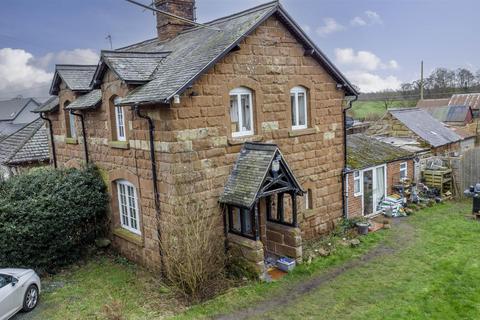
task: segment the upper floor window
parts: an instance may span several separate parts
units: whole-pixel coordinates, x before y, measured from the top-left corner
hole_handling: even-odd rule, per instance
[[[67,137],[72,138],[76,138],[77,136],[77,134],[75,124],[75,116],[69,111],[71,110],[65,110],[66,114],[67,112],[69,114],[65,117],[66,125],[66,129]],[[71,102],[68,101],[64,102],[64,108],[66,108],[70,103]]]
[[[231,124],[232,136],[235,137],[248,135],[252,135],[254,133],[253,126],[253,104],[252,93],[249,89],[242,87],[230,91],[230,110]]]
[[[305,208],[306,210],[310,210],[313,209],[313,198],[312,189],[308,189],[304,196],[305,198]]]
[[[116,135],[118,141],[126,141],[125,119],[124,108],[123,106],[118,106],[118,104],[121,98],[116,96],[113,100],[113,101],[115,112]]]
[[[126,229],[136,234],[140,234],[139,219],[139,212],[137,192],[135,186],[129,182],[125,180],[119,180],[116,182],[117,188],[117,193],[119,206],[121,226]]]
[[[405,162],[400,164],[400,179],[404,179],[407,178],[407,163]]]
[[[303,129],[307,128],[307,90],[303,87],[299,86],[292,88],[290,92],[291,100],[292,125],[292,129],[296,130],[297,129]]]

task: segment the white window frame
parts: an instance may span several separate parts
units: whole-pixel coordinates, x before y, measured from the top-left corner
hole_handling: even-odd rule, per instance
[[[73,113],[69,111],[71,110],[68,110],[69,118],[69,137],[72,138],[77,138],[77,135],[75,123],[75,115],[71,114]]]
[[[305,208],[306,210],[310,210],[313,209],[313,193],[312,189],[307,189],[307,192],[305,194]],[[309,201],[310,200],[312,201]]]
[[[239,131],[237,132],[232,132],[232,137],[238,137],[252,135],[254,134],[254,124],[253,111],[254,107],[253,103],[252,92],[250,89],[244,87],[240,87],[234,89],[229,92],[230,100],[232,96],[236,96],[237,100],[238,109],[238,113]],[[249,95],[250,113],[251,129],[249,130],[242,131],[243,125],[243,112],[241,104],[241,95]],[[231,104],[228,109],[231,110]]]
[[[308,128],[308,111],[307,92],[306,88],[300,86],[296,86],[290,90],[290,96],[294,95],[294,103],[293,110],[295,113],[295,117],[296,123],[292,125],[292,130],[297,130],[304,129]],[[305,124],[300,126],[299,122],[300,124],[299,113],[300,107],[304,107],[305,120]],[[299,101],[298,97],[299,93],[303,93],[304,95],[304,106],[299,106]],[[293,118],[294,116],[292,113],[292,121],[293,123]]]
[[[355,197],[360,196],[363,194],[363,180],[363,171],[359,170],[353,172],[353,187],[354,195]],[[355,184],[358,180],[359,184],[359,190],[356,191],[355,188]]]
[[[138,235],[141,235],[140,226],[138,199],[136,187],[131,183],[125,180],[116,180],[119,214],[121,227],[129,231]],[[135,227],[132,220],[136,220],[136,229]],[[126,212],[126,223],[124,217]],[[123,186],[125,193],[123,193],[122,188]],[[122,195],[126,197],[123,200]],[[127,210],[124,213],[124,207]],[[131,190],[131,194],[129,194],[129,190]],[[131,212],[133,208],[135,211]],[[122,202],[125,201],[125,204]]]
[[[408,176],[408,163],[406,162],[402,162],[404,163],[400,163],[400,180],[403,179],[407,178]],[[404,175],[402,178],[402,174],[404,171]],[[404,166],[404,168],[401,167]]]
[[[117,137],[117,141],[126,141],[126,136],[125,117],[125,110],[123,106],[117,106],[117,102],[121,99],[120,97],[116,97],[113,102],[114,102],[115,117],[116,129]]]

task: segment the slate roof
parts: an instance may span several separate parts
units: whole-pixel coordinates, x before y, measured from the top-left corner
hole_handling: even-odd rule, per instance
[[[101,101],[102,97],[102,93],[100,89],[95,89],[81,96],[80,96],[71,103],[64,109],[73,110],[82,110],[95,108]]]
[[[449,106],[437,107],[427,107],[422,109],[426,110],[430,114],[436,119],[442,122],[458,122],[463,123],[467,121],[467,117],[471,114],[471,110],[469,106],[461,105],[460,106],[454,105]]]
[[[446,98],[444,99],[428,99],[418,100],[416,107],[423,108],[439,107],[448,106],[450,99],[451,98]]]
[[[480,93],[472,93],[468,94],[453,94],[448,104],[449,105],[465,105],[469,106],[473,109],[480,109]]]
[[[91,82],[97,68],[97,65],[56,65],[55,73],[50,90],[50,95],[55,95],[58,93],[61,80],[62,80],[66,83],[67,87],[73,91],[89,91]]]
[[[401,122],[419,137],[429,143],[432,147],[437,147],[462,140],[460,136],[451,130],[424,110],[417,108],[406,108],[404,109],[389,109],[390,114]]]
[[[0,121],[0,141],[1,141],[13,133],[22,128],[26,124],[15,124],[10,121]]]
[[[107,68],[111,69],[118,77],[128,83],[145,83],[152,79],[152,75],[161,62],[170,52],[135,52],[113,51],[102,51],[100,61],[92,81],[100,82]]]
[[[315,45],[294,21],[277,1],[274,1],[245,11],[210,22],[206,24],[222,31],[218,31],[204,28],[191,28],[181,33],[171,40],[163,43],[155,39],[149,40],[127,47],[119,49],[118,51],[140,52],[171,52],[158,66],[151,76],[152,80],[146,84],[134,90],[122,100],[122,104],[165,102],[169,101],[174,95],[182,93],[188,87],[201,75],[233,49],[260,24],[275,13],[303,43],[305,47],[312,49],[312,54],[340,84],[344,85],[348,94],[358,94],[354,88],[331,62]]]
[[[0,163],[10,165],[17,165],[22,163],[39,162],[49,161],[49,148],[47,132],[44,123],[42,119],[37,119],[1,141],[0,146]]]
[[[277,145],[272,144],[250,143],[246,142],[241,151],[225,186],[224,192],[221,196],[219,202],[230,204],[246,208],[251,208],[255,203],[257,196],[269,170],[272,162],[277,155],[281,156],[287,170],[297,189],[303,192],[301,187],[286,164]]]
[[[11,121],[15,119],[28,104],[32,101],[39,106],[39,103],[32,98],[15,98],[10,100],[0,101],[0,121]]]
[[[38,113],[49,112],[56,111],[59,107],[59,99],[57,96],[53,96],[46,101],[37,108],[31,112]]]
[[[378,140],[361,133],[357,134],[347,135],[347,166],[351,169],[362,169],[384,164],[403,159],[410,159],[414,157],[413,153]]]

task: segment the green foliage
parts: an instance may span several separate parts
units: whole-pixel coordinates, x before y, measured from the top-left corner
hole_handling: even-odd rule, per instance
[[[235,279],[241,279],[245,278],[249,280],[258,280],[258,273],[254,266],[242,257],[236,256],[230,256],[228,260],[227,269],[226,269],[228,277]]]
[[[81,170],[75,169],[65,169],[59,170],[49,169],[34,170],[27,174],[16,176],[0,184],[0,267],[25,267],[51,270],[75,261],[79,257],[86,245],[92,243],[96,236],[103,231],[104,221],[108,198],[105,185],[97,171],[92,166]]]

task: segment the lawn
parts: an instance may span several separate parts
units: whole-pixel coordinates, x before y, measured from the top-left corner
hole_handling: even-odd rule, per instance
[[[214,317],[224,315],[231,319],[305,319],[468,319],[477,318],[480,313],[480,250],[480,223],[465,217],[470,211],[470,202],[451,202],[425,209],[393,226],[393,230],[383,230],[361,238],[361,246],[354,248],[339,246],[333,255],[300,265],[291,274],[279,281],[272,283],[253,282],[230,290],[224,294],[204,303],[186,307],[171,291],[156,280],[155,276],[121,259],[101,256],[48,279],[43,279],[46,286],[41,305],[28,319],[161,319],[165,318],[184,319],[194,319]]]
[[[383,115],[386,111],[385,105],[383,101],[357,101],[353,103],[352,109],[348,112],[353,118],[362,120],[365,119],[370,120],[377,119]],[[402,101],[393,101],[388,103],[388,108],[397,108],[410,107],[415,106],[416,101]]]

